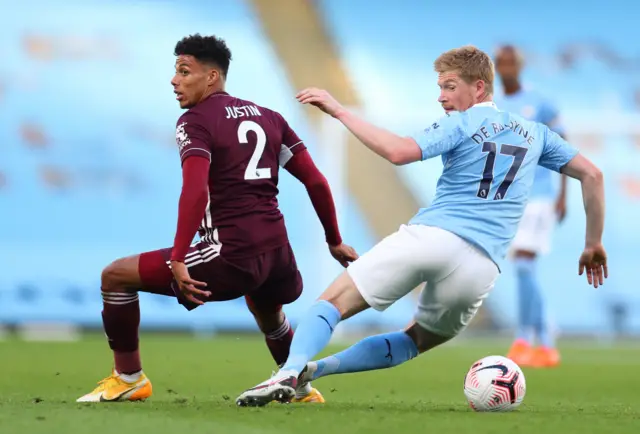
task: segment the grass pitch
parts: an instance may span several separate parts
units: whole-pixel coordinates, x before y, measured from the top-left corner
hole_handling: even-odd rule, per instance
[[[327,434],[350,433],[537,433],[640,433],[640,405],[639,346],[617,346],[606,348],[566,343],[562,348],[563,366],[552,370],[525,370],[528,394],[519,410],[512,413],[486,414],[474,413],[468,408],[462,390],[464,374],[472,362],[484,356],[504,353],[509,342],[459,340],[394,369],[324,378],[315,383],[328,400],[326,405],[270,405],[264,408],[236,408],[234,401],[238,393],[270,376],[273,364],[261,338],[257,336],[221,337],[209,340],[177,335],[145,335],[141,337],[144,368],[154,385],[154,396],[144,403],[77,404],[75,399],[93,388],[97,381],[109,373],[111,358],[104,336],[92,335],[78,342],[46,343],[27,342],[11,339],[0,342],[0,432],[4,434],[147,433],[266,433]]]

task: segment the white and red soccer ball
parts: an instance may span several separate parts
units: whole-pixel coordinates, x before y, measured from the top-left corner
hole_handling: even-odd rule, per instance
[[[483,412],[487,411],[500,412],[513,410],[519,406],[524,398],[526,391],[526,386],[524,374],[518,365],[510,359],[500,356],[489,356],[475,362],[466,374],[464,384],[464,392],[471,408],[476,411]]]

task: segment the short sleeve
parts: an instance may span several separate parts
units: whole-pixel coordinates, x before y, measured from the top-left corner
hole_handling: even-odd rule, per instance
[[[415,140],[422,152],[422,159],[425,160],[449,152],[465,140],[466,136],[463,117],[459,112],[453,114],[444,116],[427,128],[409,137]]]
[[[541,122],[549,127],[553,131],[561,135],[565,135],[565,128],[561,119],[559,111],[557,107],[550,101],[546,100],[541,103],[540,109],[540,113],[539,117]]]
[[[279,166],[284,167],[291,158],[298,153],[304,151],[306,147],[303,142],[280,114],[277,114],[277,120],[281,123],[282,138],[282,142],[279,155]]]
[[[211,135],[205,125],[200,114],[188,111],[179,118],[176,128],[176,142],[178,147],[181,160],[182,162],[186,157],[195,155],[204,157],[211,161]]]
[[[544,126],[546,133],[543,151],[538,163],[539,165],[556,172],[560,172],[561,168],[571,161],[578,153],[578,150],[572,146],[555,132]]]

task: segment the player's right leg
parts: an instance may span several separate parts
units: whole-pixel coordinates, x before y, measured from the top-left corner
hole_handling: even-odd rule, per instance
[[[148,267],[150,254],[152,266],[154,256],[159,262],[162,257],[159,253],[152,253],[147,254],[130,256],[116,260],[104,269],[101,276],[101,292],[103,300],[103,309],[102,314],[104,330],[114,355],[114,369],[111,375],[101,381],[95,389],[89,393],[78,398],[77,402],[91,402],[133,400],[144,400],[152,395],[152,387],[150,381],[142,371],[138,343],[138,329],[140,321],[140,314],[138,294],[137,290],[143,286],[143,281],[140,274],[140,265]],[[163,279],[171,281],[171,272],[157,266],[152,269],[155,280]]]

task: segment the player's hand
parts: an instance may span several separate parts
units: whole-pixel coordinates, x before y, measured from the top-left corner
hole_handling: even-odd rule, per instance
[[[339,245],[335,246],[329,245],[329,249],[334,259],[335,259],[345,268],[349,266],[349,263],[355,261],[359,257],[356,251],[350,246],[343,243]]]
[[[181,292],[187,300],[198,305],[203,305],[204,301],[203,300],[211,296],[211,292],[199,289],[196,287],[207,287],[206,283],[195,280],[191,278],[187,267],[183,262],[175,261],[171,261],[171,270]]]
[[[334,117],[337,117],[345,111],[344,107],[330,94],[326,90],[314,88],[307,88],[296,94],[296,99],[303,104],[311,104],[317,107],[326,113]]]
[[[567,209],[566,202],[566,198],[565,196],[561,196],[556,200],[555,207],[555,211],[558,221],[558,222],[562,222],[566,216]]]
[[[596,288],[600,285],[603,285],[605,278],[608,278],[607,256],[604,248],[601,243],[594,246],[586,247],[580,257],[579,262],[579,275],[583,275],[586,271],[586,275],[588,283]]]

